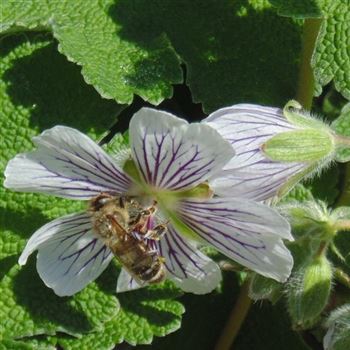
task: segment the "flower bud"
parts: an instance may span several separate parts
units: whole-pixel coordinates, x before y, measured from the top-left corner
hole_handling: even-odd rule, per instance
[[[249,291],[249,296],[254,300],[258,300],[267,299],[274,303],[282,296],[281,290],[282,284],[276,281],[257,274],[254,274],[250,284]]]
[[[323,342],[325,350],[346,350],[350,349],[350,304],[346,304],[333,311],[328,319],[326,323],[328,330]]]
[[[310,262],[302,265],[296,269],[287,285],[287,302],[288,310],[295,328],[309,328],[315,323],[328,302],[331,289],[332,273],[332,269],[330,264],[325,255],[322,254]]]
[[[335,147],[334,134],[328,126],[320,120],[313,118],[306,112],[301,110],[301,106],[295,101],[290,101],[285,107],[283,112],[287,120],[296,127],[294,130],[280,133],[272,137],[263,144],[262,149],[266,156],[272,160],[282,162],[317,162],[325,159],[333,155],[335,151]]]
[[[333,238],[334,232],[332,225],[332,220],[330,217],[330,213],[325,203],[318,200],[309,200],[302,202],[292,201],[279,206],[279,211],[286,217],[287,217],[292,227],[293,236],[297,239],[301,237],[306,237],[312,240],[316,240],[318,245],[321,240],[327,241]]]

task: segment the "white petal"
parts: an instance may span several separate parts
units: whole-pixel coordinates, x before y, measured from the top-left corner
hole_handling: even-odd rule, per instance
[[[116,292],[118,293],[130,291],[138,289],[147,286],[146,282],[144,285],[139,285],[133,277],[123,268],[122,268],[120,273],[118,277],[117,286]]]
[[[217,195],[224,196],[234,196],[259,200],[264,200],[275,196],[280,188],[294,175],[304,170],[308,164],[300,163],[281,163],[272,161],[266,158],[261,151],[262,144],[278,133],[293,130],[296,128],[286,120],[281,109],[248,104],[239,104],[231,107],[220,109],[209,116],[203,121],[220,133],[225,139],[231,143],[236,152],[236,156],[218,173],[211,179],[210,184]]]
[[[54,290],[55,293],[60,296],[67,296],[75,294],[100,275],[107,266],[113,256],[110,251],[92,230],[91,219],[87,213],[70,215],[57,219],[47,224],[34,233],[23,252],[19,260],[20,265],[25,264],[28,257],[34,250],[38,249],[37,262],[37,269],[40,276],[46,285]]]
[[[209,293],[218,286],[221,280],[221,271],[217,264],[198,250],[193,243],[191,243],[176,232],[170,224],[168,227],[168,231],[165,235],[159,242],[159,249],[160,253],[165,259],[165,265],[168,272],[168,277],[175,282],[176,285],[186,292],[191,292],[197,294],[204,294]]]
[[[290,274],[293,264],[293,257],[285,246],[281,238],[292,239],[289,223],[274,210],[262,204],[244,199],[213,198],[204,202],[194,201],[184,201],[179,210],[179,214],[184,222],[204,240],[230,258],[247,267],[265,276],[284,282]]]
[[[122,193],[126,191],[130,184],[130,180],[116,164],[114,160],[100,147],[87,136],[72,128],[61,126],[57,126],[44,132],[39,136],[32,139],[38,148],[31,152],[18,155],[8,163],[5,173],[6,178],[4,183],[4,187],[26,192],[41,192],[53,194],[58,196],[76,199],[88,199],[102,192]]]
[[[226,141],[212,128],[204,124],[195,123],[191,124],[168,113],[147,108],[143,108],[134,115],[130,123],[130,136],[132,153],[142,175],[146,182],[156,187],[177,190],[193,187],[207,179],[222,168],[233,156],[234,152],[230,144]]]

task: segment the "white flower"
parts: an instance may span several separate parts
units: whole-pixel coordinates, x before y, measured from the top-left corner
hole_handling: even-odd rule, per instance
[[[289,276],[293,262],[291,254],[284,245],[282,239],[292,240],[289,223],[274,210],[251,199],[243,199],[242,190],[230,190],[231,197],[221,198],[217,196],[195,197],[193,193],[210,179],[215,179],[216,174],[232,159],[234,152],[230,144],[226,141],[211,127],[202,123],[191,124],[168,113],[147,108],[143,108],[133,116],[129,127],[131,155],[139,176],[130,177],[115,160],[89,138],[75,129],[59,126],[45,131],[33,140],[37,147],[34,151],[18,155],[8,163],[5,173],[5,186],[20,191],[40,192],[73,199],[88,200],[104,192],[116,195],[146,196],[159,202],[159,215],[169,221],[168,231],[162,239],[156,242],[160,255],[164,256],[168,277],[184,290],[199,294],[208,293],[216,287],[222,278],[218,265],[198,250],[195,238],[214,247],[230,258],[257,272],[280,281],[285,281]],[[90,213],[79,213],[56,219],[39,229],[29,240],[19,260],[23,266],[32,252],[38,249],[37,270],[43,281],[59,295],[71,295],[79,291],[101,274],[112,258],[112,253],[92,227]],[[117,291],[125,291],[138,286],[124,269],[118,280]]]
[[[284,109],[268,107],[250,104],[239,104],[217,110],[207,117],[203,122],[209,125],[219,132],[225,140],[229,141],[237,153],[209,183],[217,195],[224,196],[237,196],[261,201],[269,199],[275,196],[280,197],[290,190],[302,177],[309,176],[328,164],[334,154],[332,149],[327,157],[321,156],[319,160],[315,159],[306,161],[276,161],[266,156],[262,149],[267,141],[278,135],[286,135],[291,132],[305,132],[325,130],[326,137],[332,138],[331,132],[327,125],[320,120],[310,117],[307,112],[301,111],[300,106],[294,101],[290,101]],[[296,134],[295,138],[301,144],[303,136]],[[300,159],[303,154],[303,150],[299,149]],[[288,155],[288,149],[286,145],[285,149]],[[317,144],[311,144],[317,148]]]

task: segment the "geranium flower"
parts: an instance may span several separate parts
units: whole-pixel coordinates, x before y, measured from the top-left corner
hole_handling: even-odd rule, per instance
[[[160,241],[154,242],[160,254],[164,257],[167,276],[185,291],[202,294],[212,291],[222,279],[219,266],[198,249],[198,242],[211,245],[228,257],[257,272],[280,281],[285,281],[290,273],[293,261],[290,253],[283,243],[282,239],[292,240],[289,224],[274,209],[250,199],[242,199],[241,191],[231,191],[231,197],[220,198],[208,188],[208,179],[215,179],[216,175],[234,155],[233,147],[211,127],[202,123],[191,124],[168,113],[147,108],[143,108],[133,116],[129,126],[131,159],[122,165],[84,134],[69,127],[57,126],[44,132],[33,140],[38,149],[31,152],[18,155],[10,161],[5,171],[6,179],[4,185],[18,191],[40,192],[77,200],[88,200],[103,192],[119,196],[131,195],[140,200],[157,200],[159,207],[156,218],[168,221],[168,231]],[[37,270],[46,285],[62,296],[71,295],[79,291],[101,274],[113,257],[112,253],[92,227],[91,216],[87,211],[62,217],[52,221],[41,228],[30,238],[19,260],[20,265],[25,264],[29,255],[37,249]],[[126,271],[122,270],[118,282],[117,291],[125,291],[138,286]]]
[[[219,132],[224,139],[231,143],[237,154],[215,175],[210,184],[215,193],[221,196],[236,196],[260,201],[283,196],[300,180],[306,176],[310,176],[328,164],[334,156],[333,133],[328,126],[320,120],[312,117],[306,111],[302,111],[300,105],[295,101],[290,101],[283,109],[250,104],[239,104],[217,110],[207,117],[203,122],[209,125]],[[264,145],[278,135],[285,135],[285,145],[280,146],[287,153],[296,154],[297,161],[289,161],[273,159],[264,152]],[[321,146],[323,141],[325,147]],[[307,141],[307,145],[302,144]]]

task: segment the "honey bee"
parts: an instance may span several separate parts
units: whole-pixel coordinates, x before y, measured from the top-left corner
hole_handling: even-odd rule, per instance
[[[110,249],[114,255],[134,279],[140,284],[150,283],[152,284],[162,282],[165,278],[164,258],[160,256],[158,251],[152,247],[153,245],[148,243],[159,239],[166,233],[166,224],[161,224],[149,229],[149,219],[156,209],[156,202],[150,207],[145,209],[135,200],[128,197],[117,197],[102,193],[90,201],[89,210],[92,216],[93,227],[96,233],[104,239],[105,243]]]

